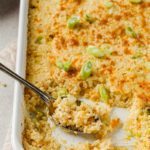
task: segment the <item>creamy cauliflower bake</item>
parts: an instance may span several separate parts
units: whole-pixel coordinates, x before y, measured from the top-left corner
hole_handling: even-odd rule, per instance
[[[127,139],[133,138],[137,139],[132,149],[139,150],[150,150],[150,0],[29,0],[28,31],[27,65],[26,74],[26,78],[42,90],[50,94],[57,99],[54,105],[55,109],[54,118],[65,126],[73,126],[86,133],[96,134],[96,140],[92,143],[83,143],[75,146],[65,147],[69,150],[109,150],[128,149],[125,147],[118,147],[112,144],[110,135],[118,127],[124,128],[128,135]],[[52,135],[54,129],[50,126],[47,106],[40,100],[38,96],[25,88],[25,106],[26,110],[25,117],[25,124],[22,136],[23,138],[23,145],[25,150],[59,150],[63,145],[56,139]],[[127,108],[130,112],[128,119],[125,124],[121,125],[119,118],[110,118],[112,107]],[[77,99],[81,97],[87,98],[97,106],[91,106],[85,103],[78,103]],[[61,96],[67,97],[62,100]]]

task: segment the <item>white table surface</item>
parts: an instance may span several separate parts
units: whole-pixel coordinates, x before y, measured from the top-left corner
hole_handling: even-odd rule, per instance
[[[18,21],[18,18],[19,0],[0,0],[0,50],[1,50],[6,47],[11,43],[17,40]],[[0,72],[0,83],[3,83],[7,85],[7,87],[5,87],[0,84],[0,149],[2,149],[7,132],[11,124],[12,111],[13,95],[13,79],[12,79],[6,75],[4,73]]]

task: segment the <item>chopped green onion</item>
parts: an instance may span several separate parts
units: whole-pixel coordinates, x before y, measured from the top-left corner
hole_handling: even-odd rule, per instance
[[[39,36],[36,40],[35,42],[39,44],[41,44],[41,42],[43,38],[42,36]]]
[[[65,96],[69,93],[68,92],[66,88],[60,88],[57,93],[59,97],[60,96]]]
[[[72,29],[76,27],[80,24],[80,17],[78,16],[72,16],[68,21],[67,23],[68,27]]]
[[[107,102],[109,98],[109,94],[107,89],[102,85],[100,87],[99,85],[99,90],[101,98],[102,101]]]
[[[95,21],[95,17],[94,19],[91,15],[87,14],[86,13],[85,19],[87,22],[92,23]]]
[[[96,57],[103,57],[111,54],[111,48],[109,44],[103,44],[103,46],[102,44],[100,48],[98,48],[94,46],[88,46],[87,48],[87,52],[92,55]]]
[[[150,71],[150,62],[146,62],[145,64],[145,68]]]
[[[68,72],[71,67],[71,62],[70,61],[63,63],[61,61],[57,61],[56,64],[57,67],[61,69],[62,69],[67,72],[67,70]]]
[[[92,71],[92,63],[89,61],[85,63],[82,67],[80,73],[81,79],[84,80],[86,79],[91,75]]]
[[[61,69],[63,68],[63,63],[60,61],[56,61],[56,66]]]
[[[94,46],[88,46],[86,50],[87,50],[88,53],[96,57],[103,57],[104,55],[100,48],[98,48]]]
[[[113,4],[112,2],[108,0],[104,0],[104,6],[108,8],[110,8],[114,5]]]
[[[129,0],[131,3],[138,4],[142,2],[142,0]]]
[[[126,27],[125,31],[128,36],[135,38],[137,37],[137,35],[131,27]]]
[[[69,71],[69,70],[71,66],[71,62],[67,61],[69,62],[65,62],[63,65],[64,72],[65,70],[66,72]]]

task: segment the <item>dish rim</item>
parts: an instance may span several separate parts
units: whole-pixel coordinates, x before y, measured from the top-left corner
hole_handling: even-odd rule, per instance
[[[26,59],[27,40],[27,34],[28,10],[28,6],[29,0],[20,0],[19,13],[19,18],[18,37],[17,45],[16,62],[16,68],[15,72],[20,75],[20,76],[25,77]],[[22,143],[22,134],[24,118],[23,111],[23,94],[24,88],[16,81],[15,80],[14,87],[14,91],[13,104],[13,108],[12,125],[12,129],[11,138],[12,148],[15,150],[22,150],[24,149]]]

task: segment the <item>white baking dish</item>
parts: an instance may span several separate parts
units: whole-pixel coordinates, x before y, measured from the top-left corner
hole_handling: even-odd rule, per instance
[[[26,55],[27,37],[27,30],[28,6],[28,0],[20,0],[20,7],[19,24],[18,43],[17,48],[16,67],[16,73],[22,76],[23,77],[25,77],[26,59]],[[23,112],[23,106],[22,108],[23,102],[23,87],[17,82],[15,82],[14,97],[13,110],[12,129],[12,145],[14,150],[23,150],[22,141],[23,119],[24,121]]]
[[[13,111],[12,130],[12,141],[13,149],[16,150],[23,150],[22,141],[22,134],[24,117],[23,112],[23,108],[24,90],[22,86],[17,82],[15,82],[14,99]],[[18,74],[22,76],[23,77],[25,77],[26,60],[26,56],[27,38],[27,32],[28,12],[28,4],[29,0],[21,0],[20,3],[20,8],[19,25],[18,44],[17,53],[16,72]],[[128,146],[130,150],[131,149],[132,149],[131,145],[132,141],[128,142],[123,140],[125,136],[124,131],[121,130],[114,136],[113,141],[116,145],[124,146]],[[54,136],[61,138],[62,137],[66,139],[68,141],[72,143],[78,143],[79,141],[83,141],[83,139],[77,136],[75,137],[73,137],[69,135],[64,135],[66,134],[59,129],[56,132],[56,134]],[[115,115],[120,117],[122,121],[125,121],[126,117],[128,113],[126,110],[122,109],[116,109],[113,112]],[[59,131],[59,135],[58,133]]]

